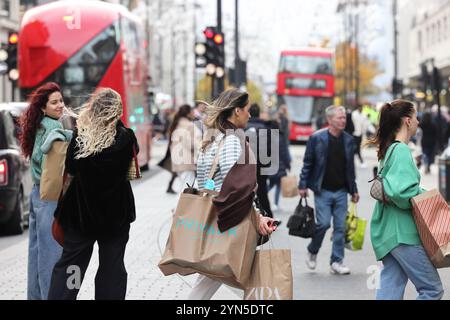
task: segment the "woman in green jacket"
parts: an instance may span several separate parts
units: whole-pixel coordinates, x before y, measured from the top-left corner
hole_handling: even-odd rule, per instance
[[[443,295],[443,287],[438,273],[426,254],[422,245],[412,214],[412,208],[410,200],[422,192],[420,186],[420,174],[413,160],[408,144],[410,140],[416,133],[419,123],[414,105],[410,101],[397,100],[391,103],[386,103],[382,108],[380,118],[380,124],[376,137],[370,142],[378,146],[379,167],[383,169],[382,173],[384,190],[389,201],[387,205],[377,200],[371,223],[371,239],[377,260],[384,262],[380,283],[377,293],[377,300],[402,300],[408,279],[415,285],[418,294],[417,300],[428,300],[441,299]]]

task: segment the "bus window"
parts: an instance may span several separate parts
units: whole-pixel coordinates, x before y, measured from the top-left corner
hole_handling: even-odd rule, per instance
[[[285,96],[284,101],[287,107],[290,118],[294,121],[300,123],[311,123],[311,120],[313,111],[314,97],[294,96]]]
[[[332,64],[332,59],[325,57],[310,56],[294,55],[287,55],[281,57],[280,66],[280,72],[285,73],[308,74],[320,74],[331,75],[333,71]]]
[[[84,46],[74,55],[68,59],[66,63],[55,71],[46,81],[53,81],[60,84],[62,89],[66,104],[71,107],[80,107],[88,98],[88,94],[94,92],[99,83],[104,76],[119,49],[118,22],[114,22],[100,33]]]

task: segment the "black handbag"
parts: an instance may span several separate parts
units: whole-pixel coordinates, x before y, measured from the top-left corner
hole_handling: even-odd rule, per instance
[[[294,214],[290,217],[287,226],[289,230],[289,235],[293,236],[297,236],[303,238],[311,238],[314,236],[316,224],[315,223],[314,209],[308,206],[307,199],[305,198],[301,198],[299,203],[295,210]],[[303,200],[305,200],[305,205],[303,205]]]

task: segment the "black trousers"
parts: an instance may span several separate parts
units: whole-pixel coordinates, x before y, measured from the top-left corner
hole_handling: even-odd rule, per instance
[[[354,136],[355,149],[355,153],[359,158],[360,162],[362,163],[364,162],[362,156],[361,157],[361,152],[362,136]]]
[[[267,183],[267,176],[262,176],[258,175],[257,178],[258,189],[257,190],[257,195],[261,208],[267,213],[269,217],[273,218],[273,214],[271,210],[270,203],[268,196]]]
[[[72,230],[64,230],[64,239],[63,252],[60,259],[56,264],[53,270],[48,298],[50,300],[76,300],[80,288],[92,255],[94,243],[97,241],[99,250],[99,265],[95,279],[95,300],[125,300],[127,284],[127,273],[125,268],[124,259],[125,250],[129,237],[130,224],[127,224],[122,230],[113,236],[91,237],[85,236]]]

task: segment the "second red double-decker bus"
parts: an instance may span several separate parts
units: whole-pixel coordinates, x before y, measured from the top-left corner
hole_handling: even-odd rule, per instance
[[[329,50],[314,48],[292,51],[282,51],[279,65],[279,69],[277,79],[277,86],[278,106],[286,105],[291,121],[290,141],[306,141],[316,129],[320,129],[325,123],[324,114],[326,107],[333,105],[334,93],[334,81],[333,68],[334,62],[333,53]]]
[[[130,127],[135,131],[140,148],[138,163],[143,167],[147,167],[150,159],[151,133],[151,120],[147,102],[147,73],[145,47],[145,42],[140,21],[123,6],[99,1],[72,1],[58,1],[34,8],[26,12],[23,18],[19,35],[19,59],[20,85],[24,98],[37,87],[48,81],[57,82],[61,87],[67,104],[71,107],[80,107],[98,87],[108,87],[114,89],[122,96],[124,113],[122,119],[126,126]]]

